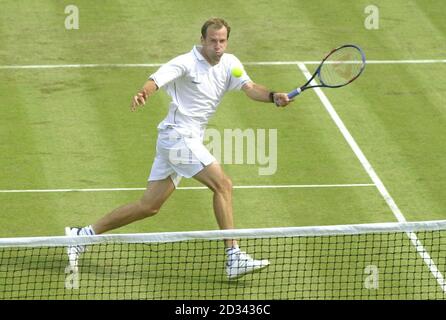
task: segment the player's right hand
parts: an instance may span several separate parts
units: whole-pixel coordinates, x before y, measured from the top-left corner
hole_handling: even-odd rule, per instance
[[[285,93],[275,93],[274,96],[274,103],[279,107],[283,107],[287,106],[290,102],[295,101],[293,100],[288,98],[288,95]]]
[[[137,110],[137,107],[145,105],[147,97],[147,96],[144,91],[140,91],[142,92],[139,92],[133,97],[131,107],[131,111],[133,112]]]

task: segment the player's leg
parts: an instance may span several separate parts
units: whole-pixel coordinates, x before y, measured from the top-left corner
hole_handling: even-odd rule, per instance
[[[206,167],[193,177],[210,188],[214,194],[213,199],[214,211],[218,224],[221,229],[234,229],[232,201],[232,183],[230,179],[224,172],[220,165],[216,162],[214,162]],[[268,266],[269,260],[255,260],[247,254],[239,249],[236,240],[229,239],[225,241],[227,258],[226,271],[228,278],[232,279],[237,278],[246,274],[258,271]]]
[[[68,236],[91,235],[103,233],[123,226],[135,221],[151,216],[157,213],[163,204],[175,189],[175,185],[170,177],[166,178],[166,179],[149,182],[146,190],[143,196],[139,201],[117,208],[97,221],[95,224],[81,228],[73,227],[65,227],[65,234]],[[76,268],[80,254],[84,252],[86,249],[84,245],[67,246],[67,252],[70,264],[72,267]]]
[[[226,175],[218,162],[214,162],[207,166],[193,177],[197,180],[205,185],[213,191],[213,204],[215,216],[220,229],[233,229],[234,227],[232,201],[232,180]],[[235,240],[227,240],[226,242],[227,248],[237,244]]]
[[[99,234],[124,226],[133,222],[139,220],[155,215],[159,211],[161,207],[175,189],[175,185],[170,177],[163,180],[153,181],[149,182],[146,190],[143,196],[139,201],[122,206],[112,211],[100,219],[94,224],[92,226],[95,234]]]

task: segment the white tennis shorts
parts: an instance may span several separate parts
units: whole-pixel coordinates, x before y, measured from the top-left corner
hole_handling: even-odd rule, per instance
[[[180,134],[172,128],[159,130],[157,142],[156,153],[148,181],[153,181],[162,180],[170,176],[176,188],[182,177],[191,178],[201,171],[205,167],[217,160],[215,158],[204,145],[202,139],[198,138],[186,137]]]

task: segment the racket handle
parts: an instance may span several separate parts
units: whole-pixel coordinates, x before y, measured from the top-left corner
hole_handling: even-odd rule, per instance
[[[289,99],[291,99],[295,97],[301,93],[303,91],[299,88],[296,89],[287,94]]]

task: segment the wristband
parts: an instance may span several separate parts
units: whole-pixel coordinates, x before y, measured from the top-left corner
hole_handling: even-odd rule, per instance
[[[269,93],[269,96],[270,102],[275,103],[274,98],[274,94],[277,92],[273,92],[273,91]]]

